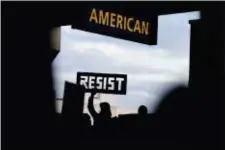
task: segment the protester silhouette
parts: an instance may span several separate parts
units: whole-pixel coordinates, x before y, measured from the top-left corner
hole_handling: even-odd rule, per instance
[[[105,102],[100,103],[100,109],[101,109],[99,113],[98,114],[94,108],[94,107],[93,103],[96,92],[92,92],[89,98],[88,104],[88,108],[90,113],[92,117],[94,122],[93,133],[93,140],[100,140],[100,143],[102,140],[106,140],[109,142],[114,141],[119,139],[118,136],[118,118],[114,117],[112,119],[112,115],[109,103]]]
[[[88,109],[90,113],[93,118],[94,122],[94,125],[97,127],[103,126],[107,127],[107,125],[109,125],[111,120],[112,114],[110,109],[110,105],[106,102],[104,102],[100,104],[100,109],[101,107],[100,113],[97,113],[94,107],[94,97],[96,93],[94,92],[92,92],[90,98],[89,96],[88,105]]]

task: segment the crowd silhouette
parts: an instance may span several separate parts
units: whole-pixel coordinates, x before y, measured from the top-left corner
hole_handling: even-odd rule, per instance
[[[79,142],[80,144],[103,143],[132,143],[144,143],[149,144],[166,143],[171,144],[182,143],[191,131],[185,132],[184,128],[189,122],[186,115],[190,115],[190,111],[189,107],[190,105],[188,88],[184,86],[179,86],[171,91],[162,99],[155,112],[151,114],[148,114],[148,110],[146,106],[143,105],[137,108],[137,114],[128,114],[120,115],[117,117],[112,117],[109,103],[106,102],[100,103],[100,111],[98,114],[93,105],[96,92],[92,92],[88,100],[88,106],[89,114],[83,113],[85,89],[81,86],[67,82],[65,84],[65,92],[63,102],[62,114],[58,114],[57,123],[62,137],[67,137],[60,143],[70,147],[74,145],[74,142]],[[91,116],[93,119],[93,125],[91,125]]]

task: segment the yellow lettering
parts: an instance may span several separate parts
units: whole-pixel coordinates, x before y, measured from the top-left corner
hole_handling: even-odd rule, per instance
[[[109,23],[109,12],[105,12],[105,15],[101,9],[99,12],[99,24],[108,25]]]
[[[134,28],[134,32],[138,31],[141,35],[140,22],[139,20],[136,20],[135,27]]]
[[[142,21],[142,34],[146,33],[144,34],[147,35],[149,34],[148,30],[149,32],[148,26],[149,28],[149,23],[147,22]]]
[[[90,19],[89,17],[89,21],[90,23],[93,19],[94,20],[96,24],[97,22],[98,24],[97,15],[95,8],[93,8],[91,14]]]
[[[111,13],[110,24],[111,27],[115,27],[115,24],[114,24],[116,20],[115,19],[116,14],[115,13]]]
[[[127,19],[128,18],[124,17],[124,30],[126,30],[126,25]]]
[[[130,22],[134,20],[133,18],[128,18],[127,25],[128,30],[131,32],[133,32],[133,31],[130,27]]]
[[[122,26],[123,17],[121,15],[117,15],[117,28],[120,27],[120,29],[123,29]]]
[[[105,12],[103,10],[99,10],[99,12],[97,12],[96,8],[93,8],[90,15],[89,20],[89,22],[99,23],[100,24],[109,26],[114,28],[118,28],[123,30],[127,30],[130,32],[135,32],[141,34],[149,35],[149,29],[150,23],[145,21],[135,20],[132,17],[130,18],[115,13]],[[134,22],[134,27],[133,25]]]

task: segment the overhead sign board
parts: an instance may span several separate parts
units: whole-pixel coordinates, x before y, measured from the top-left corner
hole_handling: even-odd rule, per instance
[[[154,15],[149,14],[149,15],[137,13],[137,11],[135,12],[128,12],[130,13],[125,12],[120,8],[108,8],[110,7],[102,8],[86,6],[88,7],[82,11],[79,15],[79,19],[76,19],[72,25],[73,30],[74,29],[78,29],[86,31],[100,34],[122,39],[150,45],[156,45],[157,43],[157,36],[158,16]]]

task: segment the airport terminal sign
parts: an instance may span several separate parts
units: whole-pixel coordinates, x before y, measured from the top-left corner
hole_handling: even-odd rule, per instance
[[[157,35],[158,17],[154,15],[152,17],[151,14],[147,15],[145,14],[141,15],[135,12],[131,13],[127,13],[122,11],[121,9],[113,8],[106,8],[90,7],[86,7],[88,8],[84,9],[82,14],[78,20],[72,24],[72,28],[75,29],[80,29],[86,31],[100,34],[122,39],[150,45],[156,45],[157,43]]]
[[[82,72],[78,72],[77,75],[77,84],[79,84],[85,87],[86,91],[86,92],[90,92],[95,91],[98,93],[118,94],[122,95],[126,95],[127,85],[127,75],[123,74],[114,74],[98,73]]]
[[[142,34],[147,36],[150,34],[149,31],[150,26],[149,28],[150,23],[146,21],[136,19],[132,17],[129,17],[118,14],[111,12],[105,12],[104,10],[100,10],[93,8],[89,17],[89,22],[106,26],[113,28],[116,28],[130,32],[133,32],[138,34]]]

